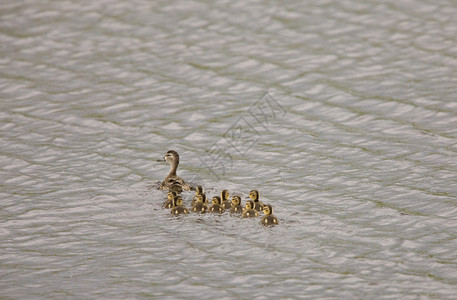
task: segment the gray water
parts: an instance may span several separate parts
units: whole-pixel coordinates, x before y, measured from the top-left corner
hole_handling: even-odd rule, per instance
[[[457,282],[457,1],[382,1],[332,0],[312,1],[90,1],[5,0],[0,4],[0,225],[0,298],[5,299],[192,299],[456,299]],[[203,185],[211,197],[225,188],[245,198],[251,189],[259,189],[263,202],[272,204],[280,225],[266,229],[251,219],[193,214],[176,218],[161,207],[165,193],[154,188],[167,175],[169,165],[157,162],[171,148],[182,156],[178,174],[188,181]],[[193,192],[182,193],[188,206]]]

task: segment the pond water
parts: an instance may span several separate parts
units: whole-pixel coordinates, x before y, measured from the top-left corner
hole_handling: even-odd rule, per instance
[[[275,1],[96,1],[82,5],[73,1],[30,0],[22,1],[5,0],[0,7],[0,183],[0,295],[6,299],[60,299],[64,298],[157,299],[453,299],[457,293],[457,2],[453,1]],[[280,225],[264,229],[257,219],[242,219],[225,214],[220,216],[192,214],[175,218],[161,207],[166,193],[155,188],[168,173],[169,165],[157,161],[171,148],[180,154],[179,176],[194,184],[201,184],[211,197],[226,189],[245,198],[251,189],[259,189],[262,202],[271,203]],[[183,192],[184,203],[188,206],[194,192]]]

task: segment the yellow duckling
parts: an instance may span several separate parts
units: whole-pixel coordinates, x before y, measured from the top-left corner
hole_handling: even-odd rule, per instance
[[[225,210],[229,210],[231,208],[231,204],[230,195],[228,190],[223,190],[221,193],[221,197],[222,205]]]
[[[170,165],[170,171],[169,173],[163,181],[160,186],[159,189],[163,190],[167,190],[168,189],[173,185],[177,185],[181,186],[182,190],[186,190],[187,191],[191,190],[190,186],[186,183],[185,183],[183,179],[178,176],[176,172],[179,164],[179,155],[176,151],[172,150],[169,150],[164,157],[163,160],[169,163]]]
[[[262,211],[263,209],[263,205],[261,201],[260,203],[259,196],[259,192],[257,190],[253,190],[249,192],[249,197],[254,203],[253,209],[255,209],[257,211]]]
[[[192,207],[197,201],[197,197],[202,194],[204,194],[204,191],[202,186],[197,186],[196,188],[196,192],[192,200]]]
[[[268,204],[267,204],[263,206],[263,211],[265,215],[262,218],[260,224],[264,225],[265,226],[270,226],[277,225],[279,224],[277,218],[272,214],[273,210],[272,211],[272,206]]]
[[[173,198],[177,196],[176,192],[169,191],[167,195],[167,199],[164,203],[162,208],[169,209],[173,207]]]
[[[209,208],[209,212],[222,214],[223,212],[224,214],[225,210],[222,206],[221,202],[221,198],[218,196],[214,196],[212,199],[212,203],[213,205]]]
[[[232,198],[232,202],[230,210],[231,215],[232,214],[242,214],[243,210],[243,208],[241,205],[241,197],[237,196],[233,196]]]
[[[252,200],[250,200],[246,202],[245,208],[243,211],[242,216],[243,218],[254,217],[258,217],[259,215],[258,211],[257,211],[253,209],[254,203]]]
[[[199,195],[198,194],[195,204],[192,206],[191,211],[193,212],[206,213],[208,210],[208,208],[203,198],[206,200],[206,196],[203,194]]]
[[[189,214],[189,212],[187,208],[183,205],[183,201],[181,196],[176,196],[173,200],[173,206],[171,210],[171,214],[174,215],[185,214]]]

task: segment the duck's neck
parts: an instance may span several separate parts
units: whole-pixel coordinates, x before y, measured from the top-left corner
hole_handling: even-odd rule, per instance
[[[178,162],[174,162],[170,164],[170,171],[168,177],[175,177],[177,176],[176,172],[178,167]]]

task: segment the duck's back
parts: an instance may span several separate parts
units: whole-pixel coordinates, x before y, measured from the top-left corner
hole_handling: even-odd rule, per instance
[[[164,190],[168,190],[177,192],[178,194],[182,192],[183,190],[185,191],[189,191],[191,190],[190,186],[186,183],[185,183],[183,179],[177,176],[167,176],[163,181],[160,186],[159,189]]]
[[[244,211],[242,215],[245,218],[254,217],[258,217],[259,215],[257,211],[253,209],[248,209]]]
[[[259,212],[263,210],[263,204],[259,202],[254,202],[254,210],[259,211]]]
[[[175,215],[182,214],[188,214],[189,212],[187,208],[182,205],[178,205],[180,206],[177,206],[173,208],[172,207],[171,214]]]
[[[223,207],[222,206],[218,204],[215,204],[210,207],[209,212],[213,213],[217,213],[221,214],[225,211]]]
[[[233,214],[241,214],[243,211],[243,207],[240,205],[232,205],[230,211]]]
[[[163,205],[163,208],[168,209],[172,208],[173,205],[172,200],[166,200]]]
[[[261,221],[261,224],[265,226],[276,225],[278,224],[278,221],[276,217],[272,215],[267,215],[263,217]]]
[[[206,205],[204,203],[200,202],[196,202],[192,207],[192,212],[197,212],[206,213],[208,209]]]
[[[222,205],[225,210],[227,210],[231,209],[232,205],[232,202],[229,200],[227,200],[223,202]]]

